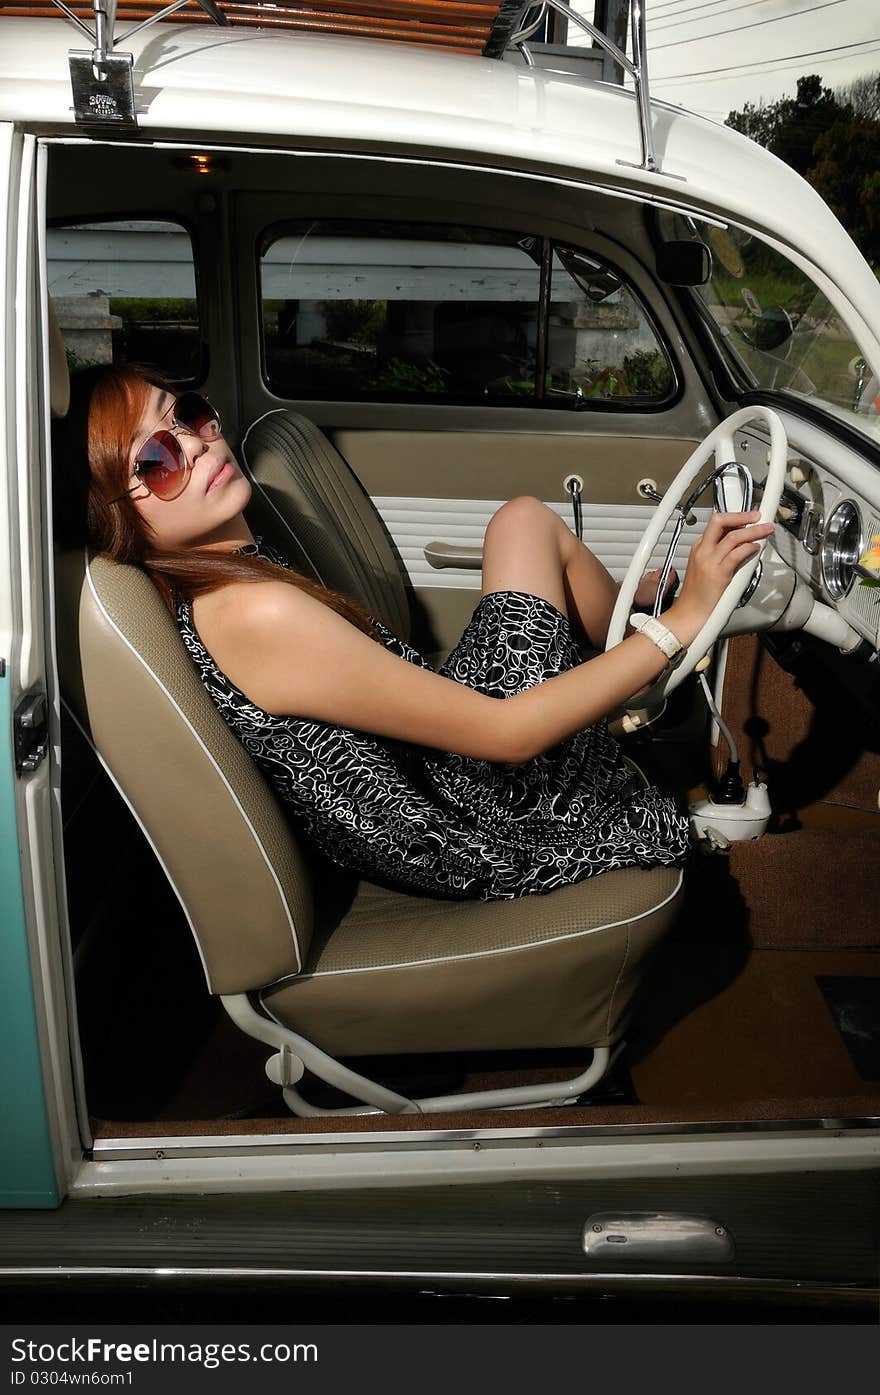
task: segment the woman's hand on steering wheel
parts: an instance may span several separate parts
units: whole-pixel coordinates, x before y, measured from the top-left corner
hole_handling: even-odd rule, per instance
[[[759,523],[759,511],[747,513],[712,513],[703,533],[692,546],[680,595],[666,613],[664,619],[682,644],[688,647],[705,624],[736,572],[754,557],[763,540],[775,530],[772,522]]]

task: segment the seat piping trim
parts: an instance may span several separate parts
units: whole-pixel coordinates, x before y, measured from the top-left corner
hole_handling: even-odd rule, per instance
[[[151,849],[179,903],[191,932],[202,966],[208,988],[213,992],[209,970],[202,951],[202,947],[194,926],[187,906],[149,831],[111,768],[67,700],[62,698],[62,704],[130,812]]]
[[[98,594],[91,572],[91,562],[87,557],[86,574],[90,590],[99,609],[115,632],[160,689],[191,733],[221,780],[249,831],[277,888],[281,904],[287,917],[298,967],[302,968],[302,956],[293,915],[283,888],[266,849],[247,813],[225,774],[199,734],[174,698],[110,615]],[[169,880],[182,904],[183,899],[170,875]]]
[[[683,882],[683,870],[680,870],[676,886],[664,900],[633,916],[542,940],[519,945],[507,946],[465,954],[440,956],[435,958],[367,966],[359,968],[327,970],[318,970],[294,976],[286,976],[261,990],[261,994],[275,990],[288,984],[303,982],[310,979],[353,974],[360,974],[401,969],[420,968],[432,965],[450,963],[545,948],[558,942],[582,937],[624,925],[632,925],[662,909],[678,895]]]

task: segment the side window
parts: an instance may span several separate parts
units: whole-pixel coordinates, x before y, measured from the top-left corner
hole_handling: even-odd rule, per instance
[[[187,229],[171,221],[122,221],[85,223],[49,228],[47,240],[48,282],[70,365],[74,369],[98,363],[135,362],[159,368],[175,381],[197,380],[201,375],[202,357],[193,248]]]
[[[281,397],[337,399],[496,401],[532,400],[535,392],[535,360],[540,282],[540,239],[467,227],[381,222],[325,220],[290,224],[268,231],[260,259],[265,371],[269,386]]]
[[[613,271],[585,253],[556,245],[552,261],[548,339],[548,389],[591,401],[634,399],[643,402],[663,402],[672,395],[676,384],[671,364],[641,304]]]

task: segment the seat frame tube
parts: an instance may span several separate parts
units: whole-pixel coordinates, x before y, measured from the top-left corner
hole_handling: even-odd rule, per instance
[[[255,1009],[247,994],[220,995],[223,1006],[236,1025],[248,1035],[275,1048],[276,1052],[266,1063],[267,1077],[281,1087],[287,1108],[300,1117],[315,1117],[375,1114],[421,1114],[492,1109],[543,1107],[573,1103],[604,1076],[610,1063],[610,1047],[593,1047],[592,1059],[587,1069],[568,1080],[494,1090],[411,1099],[388,1089],[347,1067],[297,1033],[268,1018]],[[361,1102],[353,1107],[326,1109],[314,1106],[305,1100],[297,1087],[306,1070]]]

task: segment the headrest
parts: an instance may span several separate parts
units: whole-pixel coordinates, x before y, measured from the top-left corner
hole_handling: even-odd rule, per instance
[[[52,418],[62,418],[66,416],[70,400],[70,379],[64,341],[59,326],[51,296],[48,303],[49,363],[50,389],[50,408]]]

